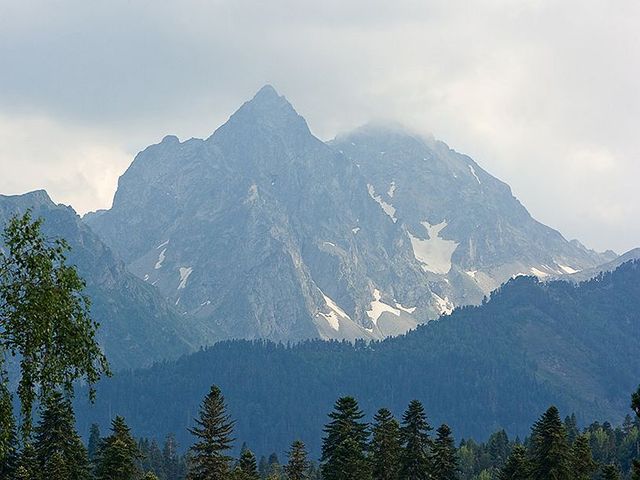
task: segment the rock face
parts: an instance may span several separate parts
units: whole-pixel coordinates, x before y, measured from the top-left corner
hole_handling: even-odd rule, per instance
[[[442,143],[423,140],[404,132],[374,128],[360,130],[326,144],[312,135],[304,119],[271,86],[265,86],[207,140],[192,139],[182,143],[170,136],[140,153],[119,181],[112,209],[85,216],[86,222],[121,256],[135,275],[156,287],[184,316],[209,325],[225,338],[259,338],[293,340],[316,337],[341,339],[378,338],[398,334],[463,304],[476,303],[501,282],[518,273],[542,275],[591,267],[612,259],[567,242],[559,233],[535,221],[512,195],[508,186],[487,174],[469,158],[452,151]]]
[[[92,301],[91,311],[93,318],[100,323],[98,338],[114,370],[149,365],[156,360],[172,358],[194,350],[203,344],[202,339],[210,337],[208,328],[204,328],[188,320],[168,305],[163,296],[155,289],[127,271],[123,262],[117,259],[106,245],[84,224],[72,208],[55,204],[44,191],[36,191],[28,194],[16,196],[0,196],[0,227],[12,216],[32,208],[33,216],[44,218],[43,231],[48,238],[65,238],[72,248],[68,260],[70,264],[76,265],[80,274],[87,283],[87,292]]]

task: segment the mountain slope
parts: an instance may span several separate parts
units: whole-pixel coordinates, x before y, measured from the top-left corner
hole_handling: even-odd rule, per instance
[[[195,415],[200,401],[214,382],[222,388],[237,424],[237,438],[259,453],[284,452],[292,439],[301,438],[317,455],[321,429],[337,396],[355,395],[370,416],[383,405],[399,415],[411,399],[423,400],[433,425],[445,421],[453,427],[456,437],[482,438],[501,427],[513,435],[526,435],[532,422],[551,404],[557,405],[563,414],[576,413],[580,421],[598,419],[617,421],[627,412],[629,393],[637,387],[640,365],[640,262],[631,262],[578,286],[562,281],[543,283],[532,277],[517,277],[491,295],[489,302],[477,307],[466,307],[397,338],[371,343],[307,342],[290,347],[264,342],[223,342],[198,353],[144,370],[126,373],[100,383],[96,407],[78,404],[79,429],[86,431],[93,420],[107,426],[110,415],[122,414],[139,435],[160,438],[168,432],[176,432],[183,447],[192,442],[186,430]]]
[[[140,367],[161,359],[172,358],[194,350],[204,343],[202,329],[188,321],[167,305],[163,297],[152,287],[126,271],[124,264],[115,258],[112,253],[82,221],[70,207],[54,204],[45,191],[36,191],[24,195],[14,196],[0,196],[0,225],[4,225],[11,216],[24,213],[28,208],[32,209],[34,217],[44,218],[43,231],[47,237],[67,239],[72,249],[69,255],[69,262],[76,265],[80,274],[88,284],[86,290],[92,301],[91,315],[101,324],[98,334],[98,338],[112,366],[116,369]]]
[[[327,145],[312,135],[304,119],[271,86],[265,86],[208,139],[182,142],[171,136],[141,152],[120,180],[111,210],[87,216],[85,221],[124,259],[132,273],[157,287],[181,312],[215,326],[226,338],[265,338],[275,340],[380,338],[401,333],[462,304],[478,303],[485,294],[516,273],[552,267],[554,261],[582,269],[604,262],[604,257],[565,241],[560,234],[535,222],[511,194],[508,187],[475,166],[487,185],[479,190],[466,178],[463,189],[439,184],[430,172],[450,169],[470,175],[471,160],[405,135],[398,141],[376,134],[365,139],[355,134]],[[382,141],[389,153],[390,164],[366,161],[372,152],[380,153]],[[348,149],[355,137],[367,147],[356,151]],[[393,179],[401,171],[405,173],[394,188]],[[395,152],[389,141],[399,145]]]

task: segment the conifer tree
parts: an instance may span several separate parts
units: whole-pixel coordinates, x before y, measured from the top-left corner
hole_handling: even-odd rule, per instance
[[[565,417],[564,423],[565,429],[567,433],[567,440],[569,445],[573,445],[574,441],[575,441],[579,434],[579,430],[577,424],[577,419],[574,413],[569,416]]]
[[[90,463],[93,465],[100,445],[101,440],[101,436],[99,426],[94,423],[90,426],[88,444],[87,448],[87,452]]]
[[[307,453],[305,445],[302,441],[296,439],[292,444],[288,454],[288,462],[284,469],[287,480],[305,480],[309,479],[309,472],[310,464],[307,458]]]
[[[111,434],[101,442],[97,457],[96,476],[96,480],[135,480],[140,473],[138,468],[137,463],[141,456],[137,445],[123,417],[118,416],[112,421]]]
[[[192,480],[225,480],[229,473],[231,458],[227,454],[233,442],[232,434],[234,423],[228,416],[223,395],[219,388],[213,385],[202,403],[199,417],[196,421],[196,426],[189,431],[197,438],[197,442],[190,448],[192,454],[187,479]]]
[[[620,472],[617,466],[612,464],[609,464],[602,467],[602,480],[620,480],[621,478]]]
[[[565,429],[556,406],[551,406],[534,425],[532,429],[531,443],[532,465],[532,479],[535,480],[570,480],[569,459],[569,448],[567,442]]]
[[[431,477],[435,480],[454,480],[458,478],[458,467],[455,443],[450,429],[446,424],[442,424],[437,430],[436,438],[433,444],[431,459]]]
[[[361,421],[364,415],[360,409],[356,400],[352,397],[342,397],[335,402],[334,411],[329,414],[331,420],[324,429],[326,435],[323,440],[322,451],[322,472],[324,480],[365,480],[370,478],[369,465],[366,456],[367,442],[369,434],[367,424]]]
[[[505,430],[501,430],[494,433],[489,437],[487,444],[487,448],[491,461],[493,467],[500,469],[504,464],[509,456],[510,450],[509,440]]]
[[[388,409],[382,407],[374,417],[374,424],[372,428],[372,439],[370,447],[373,480],[399,480],[400,476],[402,450],[399,424]]]
[[[82,480],[90,478],[90,467],[87,452],[79,436],[75,430],[75,419],[70,401],[59,392],[53,392],[45,399],[39,421],[35,429],[35,439],[33,445],[38,469],[43,478],[51,479],[56,478],[62,478],[70,480]]]
[[[150,472],[146,472],[142,478],[142,480],[159,480],[158,476],[154,473],[149,471]]]
[[[38,470],[35,449],[31,443],[27,442],[23,446],[18,459],[18,465],[16,471],[16,478],[20,480],[38,480]]]
[[[570,452],[570,467],[572,474],[574,480],[589,480],[597,469],[597,464],[593,459],[588,437],[585,435],[578,435],[575,440]]]
[[[529,480],[529,466],[526,454],[526,450],[524,446],[518,443],[513,448],[498,476],[499,480]]]
[[[640,480],[640,460],[633,460],[631,480]]]
[[[166,436],[162,452],[163,462],[163,468],[168,480],[185,478],[184,477],[186,473],[185,468],[184,461],[178,453],[178,445],[174,434],[171,433]]]
[[[403,449],[401,475],[402,480],[422,480],[429,479],[431,442],[429,433],[432,429],[427,420],[423,405],[418,400],[412,400],[409,405],[403,416],[401,434]]]
[[[0,355],[0,479],[11,478],[15,473],[17,467],[18,453],[18,441],[15,422],[15,418],[13,414],[12,398],[7,387],[7,382],[2,371],[2,359]]]
[[[240,480],[259,480],[260,477],[258,472],[256,459],[255,456],[251,450],[250,451],[245,445],[242,449],[241,454],[236,467],[236,471],[234,477]]]

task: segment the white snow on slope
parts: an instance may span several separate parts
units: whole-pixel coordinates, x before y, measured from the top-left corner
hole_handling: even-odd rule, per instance
[[[470,169],[471,173],[475,178],[478,182],[480,185],[481,183],[481,182],[477,175],[473,166],[472,165],[468,165],[469,169]]]
[[[393,198],[395,193],[396,187],[395,181],[392,181],[391,183],[388,191],[387,194],[390,198]]]
[[[163,243],[157,246],[156,249],[159,249],[164,247],[168,245],[169,241],[170,240],[168,240]]]
[[[367,314],[375,325],[382,314],[382,313],[387,312],[391,313],[396,316],[400,316],[400,309],[395,308],[381,301],[381,294],[378,289],[374,289],[374,299],[370,305],[370,309],[366,311]]]
[[[357,234],[360,230],[360,227],[354,227],[353,229],[352,227],[352,232],[353,234]]]
[[[447,274],[451,268],[451,258],[459,243],[452,240],[443,239],[439,237],[440,232],[447,226],[446,220],[436,225],[432,225],[425,221],[421,223],[427,231],[429,238],[425,240],[415,237],[408,231],[415,257],[422,265],[423,270],[439,274]]]
[[[394,223],[397,222],[397,218],[395,217],[396,209],[390,204],[384,201],[381,196],[376,194],[374,186],[368,183],[367,185],[368,192],[372,199],[374,199],[381,207],[385,213],[391,218]]]
[[[157,261],[154,268],[157,270],[161,268],[163,263],[165,259],[166,248],[164,248],[160,253]]]
[[[453,311],[454,307],[453,303],[449,300],[447,296],[443,298],[436,294],[432,292],[432,294],[436,302],[436,307],[437,305],[440,315],[449,315]]]
[[[417,307],[405,307],[399,303],[396,302],[395,304],[396,308],[406,312],[406,313],[411,314],[415,311]]]
[[[564,273],[571,274],[578,273],[580,270],[573,269],[572,267],[563,265],[559,263],[556,264],[560,267],[560,269],[564,271]]]
[[[340,318],[351,320],[349,316],[329,297],[327,296],[321,291],[321,292],[326,303],[330,310],[331,310],[329,314],[326,314],[322,312],[319,312],[319,315],[326,319],[329,324],[334,330],[338,331],[340,326]]]
[[[186,288],[185,287],[189,277],[193,271],[192,267],[180,267],[179,269],[180,279],[180,283],[178,287],[178,290]]]
[[[532,267],[531,269],[531,273],[540,278],[543,278],[548,276],[550,275],[546,272],[540,270],[535,267]]]
[[[470,277],[475,279],[476,273],[479,271],[475,270],[471,270],[473,271],[466,271],[465,273],[470,276]]]

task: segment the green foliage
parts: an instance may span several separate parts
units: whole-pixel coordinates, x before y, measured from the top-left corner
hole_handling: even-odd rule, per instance
[[[245,447],[242,449],[240,457],[235,467],[233,476],[234,480],[259,480],[260,476],[258,472],[257,463],[255,456],[252,451]]]
[[[340,397],[335,404],[334,411],[329,414],[331,420],[324,429],[325,435],[322,448],[322,472],[324,480],[365,480],[370,478],[370,470],[368,461],[365,454],[369,435],[368,425],[360,420],[365,416],[360,409],[356,400],[352,397]]]
[[[511,453],[507,459],[498,476],[498,480],[529,480],[530,466],[527,459],[526,450],[524,446],[520,444],[516,444],[512,449]]]
[[[640,480],[640,460],[634,460],[633,463],[631,480]]]
[[[401,474],[401,478],[408,480],[421,480],[428,479],[431,468],[429,457],[431,453],[431,440],[428,433],[433,429],[427,421],[426,415],[422,403],[417,400],[413,400],[409,404],[403,416],[401,432],[401,436],[403,449]]]
[[[588,437],[585,435],[578,435],[570,451],[570,467],[574,480],[589,480],[594,472],[597,470],[597,464],[593,459]]]
[[[532,480],[570,480],[569,461],[569,448],[567,443],[566,432],[556,407],[552,406],[545,412],[532,428],[531,450],[532,460]]]
[[[399,480],[401,467],[402,451],[400,432],[400,425],[387,408],[381,408],[374,417],[374,424],[372,428],[372,439],[370,447],[373,480]]]
[[[98,326],[89,315],[90,300],[83,292],[86,283],[79,277],[75,267],[66,264],[66,252],[70,249],[64,240],[48,241],[41,232],[41,220],[33,220],[29,211],[20,217],[13,217],[8,223],[2,235],[5,251],[0,251],[0,319],[2,326],[0,333],[0,354],[19,355],[21,375],[17,391],[21,405],[23,436],[27,439],[31,430],[33,405],[38,395],[43,399],[60,386],[70,395],[75,379],[84,378],[89,385],[93,385],[103,372],[109,373],[107,361],[95,340],[95,333]]]
[[[90,467],[86,449],[75,429],[75,421],[70,401],[59,392],[52,392],[45,400],[41,408],[41,413],[39,421],[35,429],[35,439],[33,445],[38,469],[44,478],[62,478],[70,480],[84,480],[90,478]]]
[[[445,423],[436,430],[436,437],[433,443],[431,458],[431,477],[435,480],[454,480],[458,478],[458,467],[456,449],[451,430]]]
[[[96,480],[135,480],[140,473],[137,463],[141,456],[135,441],[130,432],[129,428],[125,422],[124,418],[118,416],[112,421],[111,435],[105,438],[101,443],[97,457]]]
[[[11,395],[7,387],[7,381],[5,380],[3,372],[0,371],[0,479],[9,478],[14,474],[16,466],[18,449],[18,441],[16,431],[15,419],[13,414],[12,399]],[[0,358],[0,369],[2,368]]]
[[[601,476],[602,480],[621,480],[620,472],[617,466],[612,464],[602,466],[602,474]]]
[[[306,480],[310,478],[309,470],[310,466],[310,462],[308,461],[306,448],[303,442],[299,440],[295,440],[292,444],[288,454],[288,462],[284,468],[287,480]]]
[[[640,418],[640,385],[637,390],[632,395],[631,408],[635,413],[638,418]]]
[[[226,453],[231,447],[233,440],[232,436],[234,423],[227,414],[224,398],[219,388],[213,385],[202,403],[199,417],[196,421],[197,426],[189,431],[196,437],[197,441],[190,449],[192,456],[188,474],[189,480],[213,480],[224,479],[228,475],[231,458]]]

